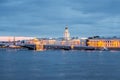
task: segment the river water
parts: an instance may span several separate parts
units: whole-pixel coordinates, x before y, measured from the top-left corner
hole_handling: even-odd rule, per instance
[[[51,50],[39,52],[35,51],[23,50],[17,50],[7,49],[9,50],[4,49],[0,49],[0,80],[120,80],[120,52],[114,51],[110,52],[110,51],[70,51],[54,50]]]

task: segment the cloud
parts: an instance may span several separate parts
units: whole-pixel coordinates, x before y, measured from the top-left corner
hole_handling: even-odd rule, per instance
[[[86,36],[91,35],[108,35],[113,33],[117,35],[120,31],[118,30],[120,23],[119,24],[120,18],[119,12],[120,14],[119,8],[120,6],[119,5],[120,1],[118,0],[19,0],[21,1],[15,0],[11,0],[13,1],[7,0],[1,0],[0,3],[0,26],[1,34],[3,33],[6,35],[10,34],[11,35],[24,35],[41,36],[45,35],[50,36],[62,36],[65,25],[71,26],[70,27],[70,29],[73,34],[72,33],[73,36],[77,35],[78,36],[82,35]],[[111,27],[115,29],[111,31]]]
[[[73,5],[72,3],[72,8],[79,11],[81,10],[85,12],[86,13],[101,13],[113,15],[114,14],[119,14],[120,13],[119,9],[119,5],[120,1],[118,0],[72,0],[70,1],[75,3]]]

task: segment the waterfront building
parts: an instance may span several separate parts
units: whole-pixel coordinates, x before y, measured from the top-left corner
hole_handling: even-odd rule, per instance
[[[113,38],[108,39],[110,38],[101,38],[103,39],[99,38],[101,39],[97,38],[99,39],[88,39],[87,43],[87,47],[88,46],[99,48],[103,47],[110,48],[120,48],[120,39],[118,38],[119,39],[115,38],[117,39]]]
[[[67,45],[71,46],[72,45],[76,46],[80,46],[80,39],[72,39],[68,41],[64,40],[60,41],[60,45]]]
[[[68,28],[68,26],[65,27],[64,38],[66,40],[70,40],[70,34]]]

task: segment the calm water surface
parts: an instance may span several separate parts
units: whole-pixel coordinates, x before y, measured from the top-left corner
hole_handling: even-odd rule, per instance
[[[59,51],[61,50],[52,51],[52,50],[40,52],[24,50],[10,50],[0,49],[0,80],[120,80],[120,52],[113,52],[105,51],[103,52],[99,51],[93,52],[87,51],[89,52],[83,51]]]

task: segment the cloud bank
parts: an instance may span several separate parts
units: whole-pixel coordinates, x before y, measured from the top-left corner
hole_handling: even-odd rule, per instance
[[[119,11],[120,4],[119,6],[120,2],[119,0],[0,0],[0,35],[21,36],[21,35],[26,36],[34,36],[45,37],[49,36],[54,37],[59,37],[63,36],[63,33],[65,25],[68,25],[72,36],[92,36],[96,35],[109,36],[120,36],[119,34],[120,32],[120,9]]]

